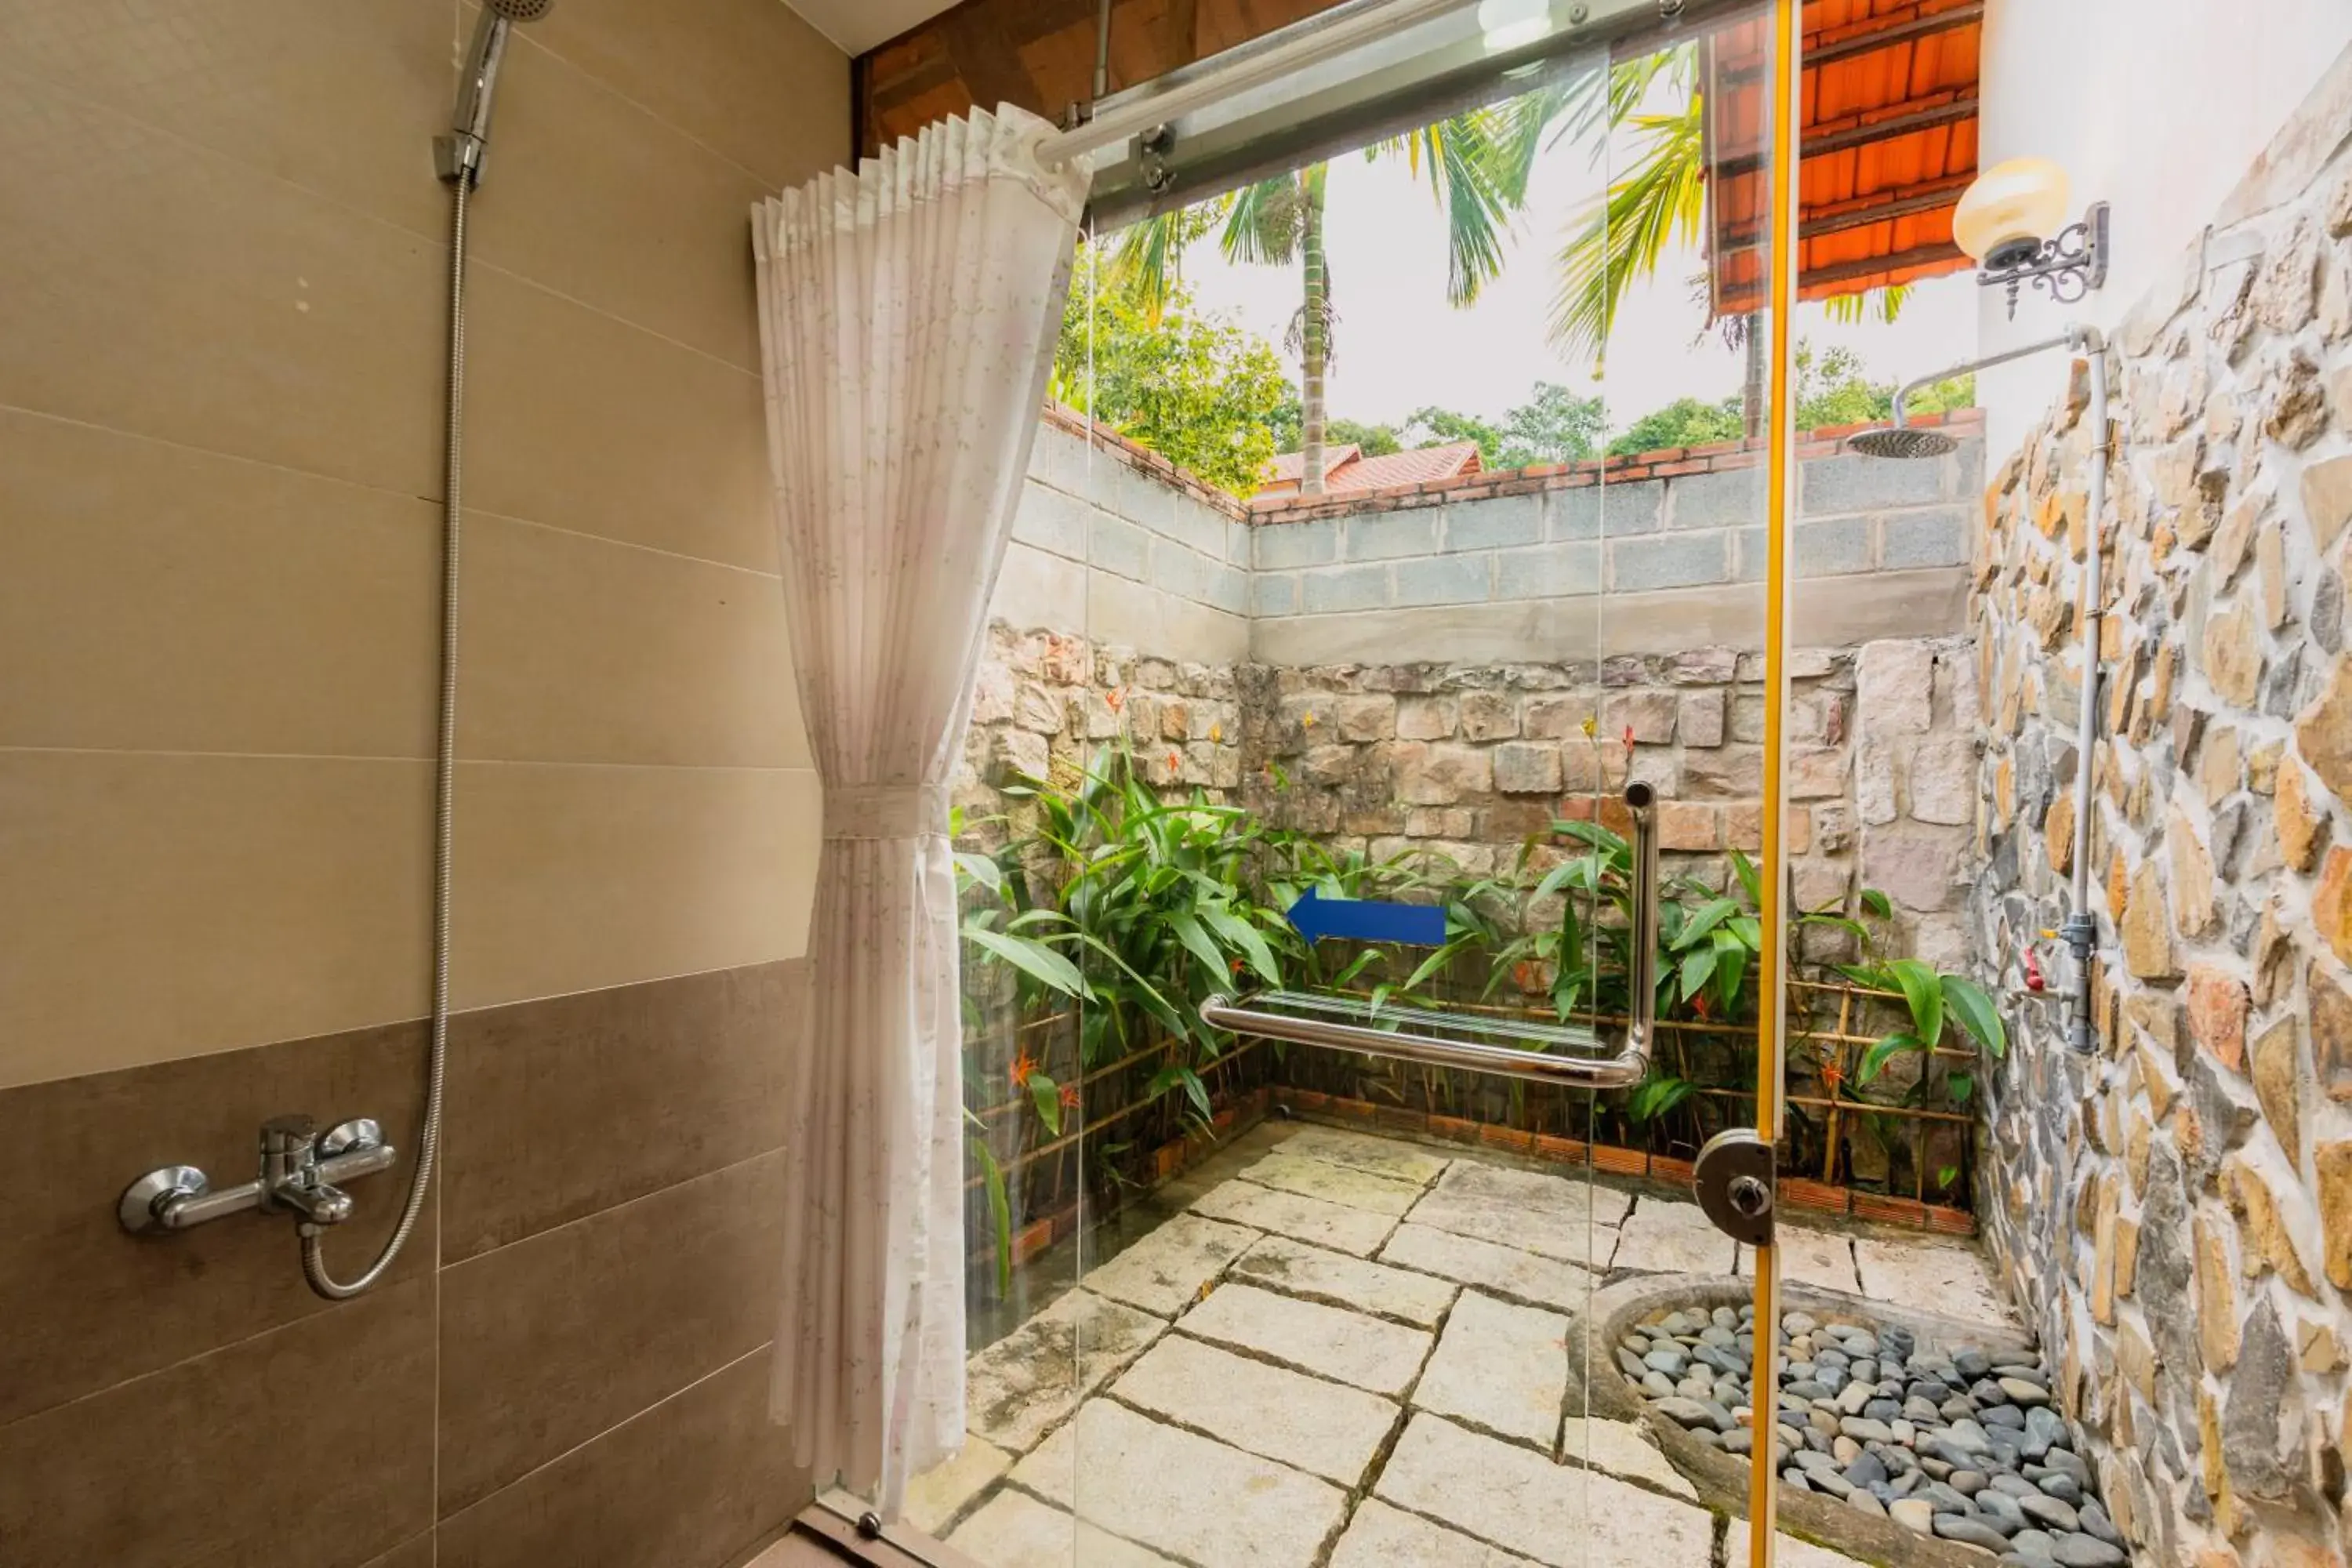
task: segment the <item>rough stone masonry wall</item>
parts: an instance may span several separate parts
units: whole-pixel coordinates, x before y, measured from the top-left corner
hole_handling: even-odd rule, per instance
[[[2154,1563],[2221,1566],[2341,1564],[2347,1546],[2344,1461],[2352,1443],[2352,704],[2343,603],[2352,467],[2352,73],[2337,70],[2333,103],[2305,110],[2193,251],[2114,334],[2114,474],[2108,516],[2087,520],[2084,381],[1990,487],[1973,608],[1990,731],[1981,778],[1986,874],[1969,900],[1973,942],[2019,1032],[1991,1090],[1991,1152],[1980,1209],[2017,1296],[2053,1352],[2066,1414],[2087,1429],[2114,1516]],[[2105,940],[2095,977],[2096,1054],[2070,1057],[2058,1005],[2019,1001],[2024,949],[2036,945],[2055,985],[2065,961],[2037,935],[2066,914],[2080,690],[2077,612],[2086,535],[2095,525],[2107,543],[2099,743],[2094,758],[2093,908]]]
[[[1226,666],[1164,659],[1070,635],[996,627],[981,675],[958,798],[974,816],[1004,809],[999,787],[1019,775],[1071,781],[1092,751],[1124,740],[1151,783],[1206,788],[1219,801],[1238,800],[1262,819],[1382,858],[1421,853],[1470,879],[1508,869],[1521,842],[1559,816],[1593,815],[1595,799],[1640,778],[1658,789],[1662,846],[1675,869],[1723,884],[1727,848],[1759,848],[1764,700],[1759,655],[1717,647],[1580,665]],[[1787,827],[1800,906],[1850,908],[1858,887],[1879,887],[1896,906],[1896,946],[1954,966],[1964,961],[1958,906],[1969,872],[1976,718],[1975,659],[1959,639],[1886,639],[1854,649],[1810,649],[1794,656]],[[1547,869],[1564,851],[1542,847],[1533,859]]]
[[[1384,858],[1418,850],[1440,857],[1471,878],[1510,869],[1522,842],[1560,816],[1590,816],[1633,778],[1654,785],[1669,868],[1723,885],[1728,849],[1760,847],[1764,691],[1759,654],[1704,647],[1667,656],[1622,656],[1596,664],[1254,666],[1244,671],[1244,801],[1257,816]],[[1958,642],[1919,639],[1801,651],[1793,658],[1785,823],[1798,905],[1849,907],[1858,886],[1878,886],[1895,901],[1905,945],[1958,962],[1961,931],[1956,910],[1973,809],[1974,662]],[[1568,852],[1547,845],[1532,856],[1539,871]],[[1290,787],[1276,789],[1264,761],[1277,763]]]

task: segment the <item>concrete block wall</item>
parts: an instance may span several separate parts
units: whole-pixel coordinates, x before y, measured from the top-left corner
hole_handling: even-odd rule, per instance
[[[1239,501],[1198,481],[1162,458],[1107,430],[1093,430],[1069,411],[1049,405],[1038,433],[1012,536],[992,602],[992,618],[1013,629],[1084,634],[1091,627],[1116,628],[1119,642],[1178,660],[1231,661],[1247,657],[1250,521]]]
[[[1690,643],[1695,614],[1708,629],[1732,637],[1759,619],[1757,588],[1766,571],[1762,454],[1738,442],[1569,466],[1548,466],[1339,496],[1265,498],[1253,504],[1251,602],[1258,658],[1304,663],[1334,657],[1461,658],[1465,607],[1488,606],[1516,614],[1514,637],[1497,645],[1490,631],[1469,658],[1586,658],[1601,652],[1671,652]],[[1961,449],[1938,460],[1898,463],[1843,455],[1832,432],[1819,432],[1801,447],[1795,545],[1798,574],[1851,603],[1853,585],[1829,580],[1876,576],[1870,597],[1885,610],[1881,625],[1841,621],[1830,642],[1960,628],[1959,586],[1973,539],[1969,503],[1980,487],[1982,451],[1972,416],[1956,417]],[[1347,628],[1305,625],[1319,617],[1350,617]],[[1607,614],[1609,631],[1582,631]]]

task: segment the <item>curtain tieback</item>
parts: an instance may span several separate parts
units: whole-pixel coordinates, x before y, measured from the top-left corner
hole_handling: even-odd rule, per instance
[[[949,802],[947,789],[937,784],[879,784],[872,785],[828,785],[823,796],[824,837],[829,840],[899,840],[945,834]]]

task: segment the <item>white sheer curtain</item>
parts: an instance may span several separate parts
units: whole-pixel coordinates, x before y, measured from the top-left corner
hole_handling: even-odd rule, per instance
[[[824,795],[824,839],[807,956],[808,1004],[795,1021],[782,1298],[773,1359],[772,1412],[793,1430],[797,1462],[897,1510],[906,1480],[960,1446],[963,1430],[963,1181],[958,954],[945,787],[961,745],[986,613],[1035,434],[1089,172],[1040,167],[1034,152],[1052,126],[1011,107],[935,124],[851,171],[838,170],[753,210],[775,516],[799,691]]]

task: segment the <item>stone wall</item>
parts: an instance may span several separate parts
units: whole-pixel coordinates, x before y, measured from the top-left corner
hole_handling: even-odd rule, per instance
[[[1990,1087],[1990,1151],[1979,1207],[2015,1293],[2053,1352],[2065,1413],[2085,1429],[2115,1519],[2153,1562],[2197,1566],[2341,1563],[2346,1547],[2345,1458],[2352,1432],[2352,673],[2344,661],[2345,523],[2352,515],[2352,153],[2340,115],[2292,123],[2228,208],[2113,336],[2113,480],[2107,516],[2087,519],[2084,377],[1989,489],[1973,612],[1990,729],[1979,832],[1989,870],[1969,900],[1973,944],[2017,1031],[2014,1050]],[[2096,1052],[2075,1058],[2064,1047],[2063,951],[2040,935],[2067,914],[2081,678],[2078,618],[2086,542],[2095,527],[2108,553],[2092,794]],[[2027,993],[2027,950],[2052,978],[2049,1001]]]
[[[1244,672],[1244,802],[1263,816],[1383,858],[1415,849],[1435,853],[1473,877],[1509,868],[1521,843],[1560,816],[1591,816],[1634,778],[1658,791],[1661,845],[1671,869],[1722,885],[1728,849],[1760,847],[1764,701],[1760,655],[1705,647],[1666,656],[1622,656],[1597,664],[1255,666]],[[1964,749],[1973,747],[1973,663],[1958,644],[1921,640],[1801,651],[1793,657],[1785,826],[1798,905],[1846,907],[1859,886],[1880,886],[1895,899],[1906,940],[1946,953],[1957,951],[1958,892],[1974,752],[1951,757],[1950,779],[1909,793],[1902,785],[1935,713]],[[1265,762],[1276,763],[1289,786],[1277,789]],[[1543,848],[1536,863],[1556,862],[1560,851]]]
[[[1659,791],[1661,842],[1673,869],[1723,884],[1729,847],[1755,852],[1760,845],[1764,698],[1759,655],[1718,647],[1579,665],[1225,666],[1165,659],[1073,636],[995,628],[978,687],[959,799],[976,816],[1003,808],[997,787],[1017,776],[1070,779],[1093,750],[1124,740],[1152,783],[1205,788],[1269,821],[1382,858],[1421,851],[1473,878],[1508,868],[1521,843],[1560,816],[1591,816],[1633,777]],[[1969,869],[1976,712],[1974,658],[1958,639],[1914,639],[1801,652],[1793,658],[1787,819],[1794,893],[1801,908],[1849,907],[1858,887],[1880,887],[1895,902],[1900,947],[1948,963],[1960,962],[1959,901]]]

